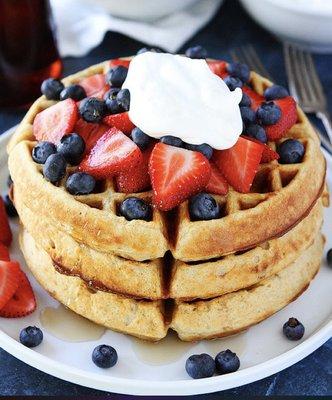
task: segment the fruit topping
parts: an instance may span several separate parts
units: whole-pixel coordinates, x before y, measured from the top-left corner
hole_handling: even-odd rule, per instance
[[[101,121],[105,115],[107,110],[107,108],[104,100],[101,100],[94,97],[90,97],[85,99],[80,103],[79,110],[80,114],[85,121],[93,123],[97,123]]]
[[[207,61],[208,65],[212,72],[221,78],[224,78],[229,75],[226,69],[227,63],[224,61]]]
[[[282,99],[276,100],[273,102],[281,109],[281,117],[277,123],[270,126],[266,126],[266,132],[269,140],[272,141],[278,140],[284,136],[287,132],[297,121],[297,116],[296,101],[291,97],[289,96]]]
[[[225,374],[234,372],[238,370],[240,366],[240,361],[238,357],[235,353],[228,349],[220,352],[216,355],[215,359],[216,369],[219,374]]]
[[[247,83],[249,81],[250,75],[250,70],[248,66],[248,65],[240,63],[235,62],[233,63],[229,63],[226,68],[228,73],[232,76],[240,79],[243,83]]]
[[[66,172],[66,170],[67,164],[65,159],[62,154],[57,153],[49,156],[45,163],[43,167],[43,174],[46,180],[47,180],[52,183],[55,183],[61,180],[64,176]]]
[[[209,181],[211,174],[211,169],[208,160],[201,153],[172,146],[161,143],[157,143],[154,148],[150,157],[149,170],[153,191],[153,202],[156,207],[163,211],[167,211],[175,207],[188,198],[196,194],[205,188]]]
[[[71,133],[73,134],[63,136],[58,145],[57,148],[58,153],[62,155],[69,164],[73,165],[77,165],[81,162],[83,155],[85,151],[85,143],[82,137],[76,133]]]
[[[199,193],[189,199],[189,212],[191,220],[197,221],[198,220],[209,220],[219,218],[220,214],[220,209],[218,204],[214,198],[210,195],[206,193]]]
[[[160,140],[163,143],[172,146],[178,147],[182,147],[184,146],[184,142],[181,139],[174,136],[168,135],[161,137]]]
[[[117,67],[115,66],[120,66],[120,65],[125,67],[128,68],[130,64],[130,60],[120,59],[114,59],[109,61],[109,67],[112,68]]]
[[[186,371],[190,377],[194,379],[198,379],[212,377],[215,371],[215,360],[209,355],[204,353],[197,355],[192,355],[187,359],[185,367]]]
[[[141,130],[139,128],[135,127],[132,131],[131,134],[131,138],[136,145],[142,150],[145,150],[149,145],[152,139]]]
[[[124,66],[120,65],[109,70],[106,75],[106,81],[110,86],[120,88],[123,84],[127,76],[128,70],[129,69]]]
[[[70,194],[75,195],[87,195],[93,192],[94,188],[95,188],[96,182],[94,178],[90,175],[86,173],[82,172],[76,172],[69,176],[66,182],[66,189]]]
[[[131,132],[135,127],[135,125],[130,121],[128,112],[123,112],[119,114],[109,115],[104,118],[103,121],[105,124],[116,128],[120,130],[124,133],[126,134],[130,134]]]
[[[223,176],[220,171],[217,167],[213,162],[210,163],[211,169],[211,176],[209,181],[205,189],[208,193],[223,195],[227,195],[229,188],[228,184],[226,180]]]
[[[4,199],[5,206],[6,212],[9,218],[14,218],[18,216],[17,211],[11,199],[8,194],[7,194]]]
[[[265,98],[259,94],[249,87],[245,85],[242,88],[243,93],[244,93],[249,96],[249,97],[251,101],[251,107],[256,111],[261,104],[261,103],[265,101]]]
[[[257,110],[257,117],[260,122],[264,125],[273,125],[277,123],[280,120],[281,116],[281,109],[275,102],[271,101],[269,102],[265,102],[260,105]]]
[[[243,84],[243,82],[238,78],[230,76],[227,76],[224,80],[224,81],[230,90],[233,91],[237,88],[242,88]]]
[[[85,143],[85,155],[89,152],[99,139],[105,132],[109,130],[109,126],[105,125],[106,124],[89,123],[80,118],[77,122],[73,130],[82,137]]]
[[[105,76],[102,74],[94,74],[96,75],[89,76],[83,79],[79,82],[79,85],[85,90],[86,96],[87,97],[95,97],[99,99],[102,99],[105,93],[109,88],[109,87],[105,82]]]
[[[1,196],[0,197],[0,242],[6,246],[9,247],[11,243],[12,239],[12,233],[9,225],[5,204]]]
[[[42,94],[44,94],[47,99],[50,100],[59,100],[61,91],[65,88],[63,84],[60,80],[52,78],[48,78],[42,82],[41,89]]]
[[[130,221],[139,219],[140,220],[151,221],[152,211],[151,206],[143,200],[135,197],[129,197],[122,202],[120,206],[120,214]]]
[[[0,261],[10,261],[10,256],[8,248],[3,244],[0,241]]]
[[[267,145],[266,144],[262,144],[264,147],[264,149],[262,154],[261,163],[268,163],[274,160],[278,160],[279,158],[279,154],[272,149]]]
[[[21,330],[19,338],[21,343],[25,346],[29,348],[33,348],[37,346],[42,343],[43,339],[43,333],[40,328],[39,328],[35,326],[29,326]]]
[[[185,53],[186,56],[193,59],[203,59],[207,58],[207,50],[201,46],[199,45],[195,46],[194,46],[187,49]]]
[[[98,346],[94,348],[92,355],[92,360],[95,365],[100,368],[104,368],[104,369],[112,367],[116,364],[118,360],[118,356],[116,350],[112,347],[108,345],[104,344]]]
[[[85,90],[81,85],[75,84],[76,85],[71,85],[63,89],[60,94],[60,100],[64,100],[70,98],[76,101],[79,101],[87,97],[86,91]]]
[[[122,89],[117,93],[116,100],[122,111],[129,111],[130,101],[130,93],[128,89]]]
[[[39,164],[44,164],[49,156],[52,154],[55,154],[57,150],[55,144],[47,141],[41,141],[36,144],[32,151],[32,157],[35,162]]]
[[[251,99],[244,91],[242,94],[242,98],[240,103],[239,104],[240,107],[251,107]]]
[[[10,188],[13,184],[13,183],[12,179],[10,175],[8,175],[7,180],[6,184],[7,182],[7,187]]]
[[[20,282],[20,267],[18,263],[14,261],[7,261],[1,260],[0,263],[0,311],[4,307],[13,296],[17,290],[19,286]],[[7,257],[7,255],[4,256]]]
[[[290,340],[297,341],[295,340],[299,340],[303,337],[305,330],[305,329],[302,323],[296,319],[297,318],[291,317],[283,326],[283,332],[286,337]]]
[[[267,143],[267,136],[264,128],[260,125],[256,124],[251,124],[253,125],[249,125],[245,130],[245,135],[255,139],[262,143]]]
[[[273,85],[264,90],[264,96],[267,101],[269,101],[284,98],[288,96],[289,96],[289,91],[288,93],[287,89],[282,86],[277,85]]]
[[[240,107],[240,111],[242,120],[245,126],[246,126],[255,122],[256,118],[256,114],[254,110],[253,109],[249,107],[243,106],[244,107]]]
[[[280,157],[279,162],[282,164],[289,164],[300,163],[302,160],[304,155],[305,149],[302,143],[295,139],[288,139],[281,143],[278,147],[278,152]]]
[[[120,89],[118,88],[113,88],[106,92],[106,93],[104,97],[107,110],[110,114],[114,114],[121,113],[125,111],[121,106],[117,100],[117,95],[120,91]]]
[[[210,159],[212,156],[213,152],[213,148],[209,145],[205,143],[204,143],[200,145],[186,144],[185,143],[185,148],[189,150],[196,151],[201,153],[208,159]]]

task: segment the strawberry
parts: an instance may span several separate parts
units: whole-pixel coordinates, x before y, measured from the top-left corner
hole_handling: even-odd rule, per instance
[[[142,154],[140,150],[136,144],[119,130],[115,128],[112,128],[107,131],[97,142],[90,152],[86,156],[81,163],[79,167],[80,171],[86,172],[98,179],[105,179],[127,170],[129,168],[133,168],[139,164],[141,160]]]
[[[209,181],[205,189],[208,193],[223,195],[227,194],[229,189],[227,181],[225,179],[215,164],[211,162],[210,164],[211,168],[211,176]]]
[[[0,242],[6,246],[9,247],[12,241],[12,234],[7,215],[4,202],[1,196],[0,197]]]
[[[135,125],[130,121],[128,112],[122,112],[124,113],[115,114],[104,117],[103,122],[107,125],[114,127],[120,130],[124,133],[126,134],[130,134]]]
[[[102,74],[96,74],[82,79],[79,83],[85,90],[87,97],[95,97],[101,99],[102,99],[106,91],[110,89],[109,85],[106,84],[105,80],[105,76]]]
[[[208,160],[201,153],[172,146],[159,142],[152,151],[149,163],[149,170],[153,191],[153,202],[156,207],[163,211],[167,211],[175,207],[188,198],[204,189],[208,183],[211,175],[211,169]]]
[[[130,64],[130,60],[118,59],[114,59],[109,61],[109,67],[112,68],[117,67],[115,66],[120,66],[120,65],[125,67],[128,68]]]
[[[85,154],[87,154],[92,148],[103,134],[108,130],[109,130],[109,127],[104,124],[91,123],[84,121],[81,117],[77,122],[74,128],[74,131],[80,135],[84,140],[86,145]]]
[[[32,313],[36,308],[36,300],[32,289],[29,281],[27,277],[23,271],[19,270],[19,284],[17,289],[14,294],[8,302],[0,310],[0,316],[7,318],[14,318],[23,317]]]
[[[224,78],[228,76],[229,75],[226,69],[227,63],[224,61],[207,61],[208,65],[212,72],[222,78]]]
[[[8,248],[0,242],[0,261],[10,261],[10,257]]]
[[[279,154],[272,149],[267,145],[254,138],[246,136],[245,137],[245,138],[261,145],[262,147],[263,145],[263,151],[261,161],[261,163],[267,163],[274,160],[278,160],[279,158]]]
[[[0,261],[0,311],[4,307],[13,296],[17,290],[19,286],[20,280],[20,268],[19,263],[12,261]]]
[[[289,96],[284,98],[273,101],[281,108],[281,118],[276,124],[270,125],[264,127],[269,140],[274,141],[278,140],[284,136],[287,132],[297,121],[297,112],[296,103],[293,97]]]
[[[263,151],[263,146],[245,138],[240,137],[235,145],[231,148],[226,150],[214,151],[213,160],[229,184],[232,185],[235,190],[242,193],[248,193],[249,191],[260,163]]]
[[[265,98],[259,94],[249,87],[244,85],[242,88],[242,91],[248,95],[250,97],[251,101],[251,108],[256,111],[259,106],[261,105],[261,103],[265,101]]]
[[[34,120],[33,127],[33,131],[35,138],[39,141],[49,141],[56,144],[60,141],[63,136],[72,132],[78,118],[78,109],[75,101],[69,98],[50,107],[37,114]]]

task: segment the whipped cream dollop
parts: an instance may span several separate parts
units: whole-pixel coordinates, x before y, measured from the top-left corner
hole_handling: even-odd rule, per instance
[[[137,56],[131,61],[126,79],[122,87],[130,90],[130,105],[129,116],[131,121],[144,132],[151,137],[158,138],[169,135],[181,138],[184,142],[197,145],[205,143],[218,150],[230,148],[236,143],[242,131],[242,122],[239,105],[242,97],[242,90],[238,88],[231,92],[222,79],[212,72],[205,60],[191,59],[183,56],[161,53],[146,52]]]

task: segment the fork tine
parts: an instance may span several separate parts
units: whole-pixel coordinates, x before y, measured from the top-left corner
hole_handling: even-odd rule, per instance
[[[257,70],[260,71],[260,74],[265,77],[271,80],[273,80],[272,76],[271,76],[262,63],[256,51],[252,45],[248,45],[246,49],[247,53],[248,53],[248,57],[250,57],[253,62],[254,65],[256,65]]]
[[[284,47],[284,53],[286,69],[287,74],[288,78],[289,87],[291,95],[300,103],[304,102],[306,98],[306,95],[303,89],[303,86],[299,80],[299,77],[301,77],[301,71],[299,71],[298,61],[295,49],[289,44],[285,42]]]
[[[318,76],[316,68],[314,64],[313,59],[310,53],[306,52],[302,52],[304,53],[304,59],[306,63],[307,67],[308,77],[311,84],[311,86],[315,96],[318,100],[320,102],[325,104],[325,97],[323,88],[320,80]]]
[[[238,51],[236,49],[232,49],[231,51],[230,49],[230,53],[231,57],[234,62],[239,62],[240,64],[241,60],[241,56],[240,58]]]

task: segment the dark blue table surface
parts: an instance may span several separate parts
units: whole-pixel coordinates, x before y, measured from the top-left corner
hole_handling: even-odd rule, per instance
[[[196,44],[201,44],[209,51],[209,56],[229,60],[228,52],[231,48],[248,43],[254,44],[265,65],[278,82],[287,85],[283,62],[281,45],[276,39],[258,26],[248,17],[235,0],[227,0],[210,24],[202,30],[186,44],[183,48]],[[332,395],[332,338],[309,356],[295,365],[275,375],[254,383],[219,393],[225,395]],[[103,392],[68,383],[41,372],[27,365],[0,349],[0,395],[103,395]],[[80,58],[68,57],[64,59],[64,76],[106,59],[133,54],[144,45],[117,33],[108,33],[105,37],[103,43],[84,57]],[[332,106],[332,55],[315,55],[315,61],[327,95],[329,99],[330,111]],[[0,111],[0,132],[3,132],[20,121],[24,111]],[[206,395],[199,398],[210,399],[213,395]]]

